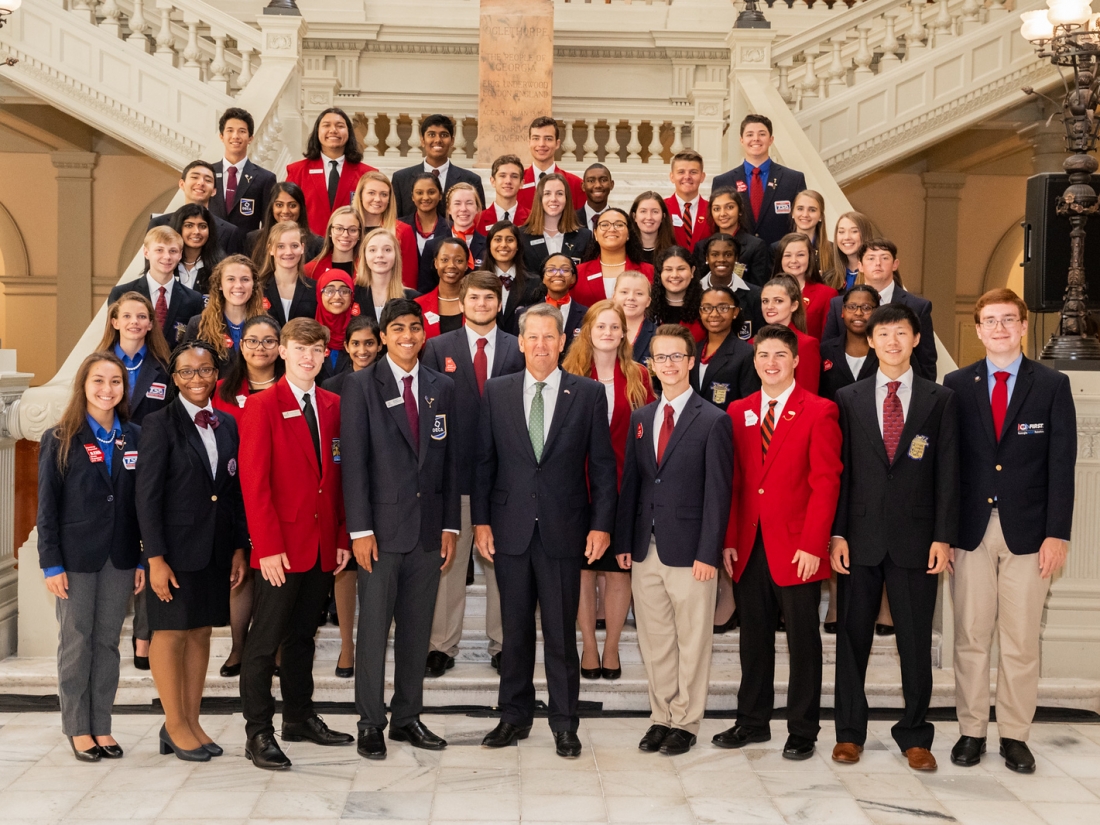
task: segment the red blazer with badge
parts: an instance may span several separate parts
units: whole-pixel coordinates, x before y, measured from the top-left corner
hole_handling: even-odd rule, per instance
[[[537,185],[533,166],[528,166],[524,171],[523,182],[517,194],[517,202],[520,213],[524,215],[524,221],[531,210]],[[569,186],[574,210],[581,208],[587,203],[587,197],[584,191],[582,179],[555,164],[554,173],[561,174],[566,180]],[[518,226],[521,221],[512,221]]]
[[[491,204],[480,213],[476,226],[477,232],[483,235],[487,235],[492,226],[501,220],[498,214],[498,209],[495,204]],[[530,205],[525,207],[518,203],[517,197],[517,204],[511,209],[510,222],[517,227],[522,225],[530,214]]]
[[[339,396],[315,386],[321,444],[322,468],[318,469],[311,436],[295,396],[284,377],[270,390],[249,398],[240,430],[241,483],[252,544],[251,565],[257,569],[261,558],[286,553],[293,573],[306,572],[316,564],[319,550],[322,570],[328,572],[335,570],[337,547],[351,547],[346,531],[340,467],[340,413]]]
[[[590,307],[600,300],[609,299],[613,296],[607,294],[603,279],[600,261],[596,259],[582,263],[577,268],[577,282],[570,292],[572,298],[581,304]],[[640,271],[652,284],[654,279],[654,267],[646,262],[636,263],[627,259],[624,271]]]
[[[796,384],[776,424],[766,458],[762,454],[760,409],[762,396],[760,391],[732,403],[727,411],[732,421],[734,445],[733,493],[725,546],[738,549],[738,558],[734,565],[733,579],[738,582],[752,552],[758,527],[763,531],[763,541],[772,578],[780,587],[803,583],[792,560],[799,549],[817,556],[823,560],[811,582],[830,578],[829,542],[841,484],[841,433],[837,406]]]
[[[687,227],[683,224],[682,213],[676,196],[672,195],[664,200],[672,217],[673,231],[676,244],[685,248],[690,252],[694,251],[695,245],[708,238],[714,231],[709,222],[709,203],[705,198],[699,197],[697,211],[693,216],[693,226]]]
[[[427,340],[440,335],[439,290],[437,286],[434,290],[414,299],[416,303],[420,305],[423,311],[423,324]]]
[[[334,208],[352,205],[352,198],[360,178],[369,171],[378,171],[364,162],[352,163],[345,159],[333,204],[329,203],[328,188],[328,178],[325,165],[326,159],[323,155],[315,160],[304,159],[286,166],[286,180],[296,184],[301,188],[304,194],[310,229],[317,235],[324,238],[329,218]]]

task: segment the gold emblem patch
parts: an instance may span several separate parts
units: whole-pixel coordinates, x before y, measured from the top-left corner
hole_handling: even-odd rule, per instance
[[[929,439],[925,436],[921,435],[916,435],[912,441],[908,453],[909,457],[915,460],[919,460],[923,458],[926,449],[929,443]]]

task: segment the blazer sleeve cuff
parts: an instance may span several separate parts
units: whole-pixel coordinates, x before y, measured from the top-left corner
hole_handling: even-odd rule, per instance
[[[356,539],[375,535],[373,530],[366,530],[364,531],[356,531],[350,532],[349,536],[351,540],[356,540]]]

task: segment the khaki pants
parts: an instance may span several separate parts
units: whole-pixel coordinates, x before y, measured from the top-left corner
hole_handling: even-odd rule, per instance
[[[452,657],[457,654],[461,637],[466,603],[466,579],[470,556],[473,551],[473,532],[470,516],[470,497],[463,495],[461,499],[461,532],[458,538],[455,559],[451,567],[440,579],[433,620],[430,650],[443,652]],[[478,560],[485,572],[486,596],[486,631],[489,642],[490,656],[501,651],[503,636],[499,592],[496,580],[494,565],[479,556]]]
[[[695,580],[691,567],[668,567],[658,557],[655,541],[651,538],[647,558],[632,565],[632,590],[639,642],[648,680],[652,722],[697,734],[706,708],[713,638],[713,619],[717,588],[717,576],[706,583]]]
[[[996,704],[999,735],[1003,738],[1027,741],[1037,702],[1039,674],[1039,640],[1043,608],[1051,580],[1040,578],[1038,554],[1012,555],[1005,542],[998,513],[994,508],[981,544],[974,551],[957,550],[951,586],[955,615],[955,640],[954,659],[957,713],[962,736],[986,737],[990,707],[989,675],[992,641],[997,630],[999,649]]]

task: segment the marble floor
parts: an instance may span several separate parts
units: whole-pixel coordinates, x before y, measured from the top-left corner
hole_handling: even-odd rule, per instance
[[[773,724],[773,741],[730,752],[711,747],[709,737],[730,724],[725,720],[705,720],[698,745],[689,754],[673,758],[640,753],[635,747],[648,722],[639,718],[583,719],[579,733],[585,750],[579,760],[557,758],[545,720],[538,720],[530,738],[516,747],[491,752],[478,746],[494,720],[457,715],[425,715],[424,723],[450,741],[447,750],[434,754],[391,742],[384,763],[360,759],[353,748],[324,748],[308,744],[287,744],[294,769],[275,774],[257,770],[243,758],[243,722],[238,714],[203,717],[204,728],[226,748],[226,756],[197,766],[158,754],[157,733],[162,719],[149,715],[116,715],[114,733],[127,752],[124,760],[78,765],[61,736],[58,713],[0,714],[0,821],[5,823],[179,822],[226,823],[363,821],[393,823],[495,822],[516,823],[810,823],[814,825],[873,823],[962,823],[966,825],[1098,825],[1100,816],[1100,725],[1038,724],[1031,738],[1039,769],[1032,777],[1011,773],[994,753],[970,770],[951,766],[947,756],[958,732],[954,723],[939,723],[934,751],[941,766],[936,774],[911,773],[889,737],[890,722],[872,722],[872,739],[858,766],[839,766],[828,758],[833,738],[831,723],[823,726],[820,752],[804,763],[781,759],[784,723]],[[353,717],[333,714],[326,719],[335,730],[354,731]]]

